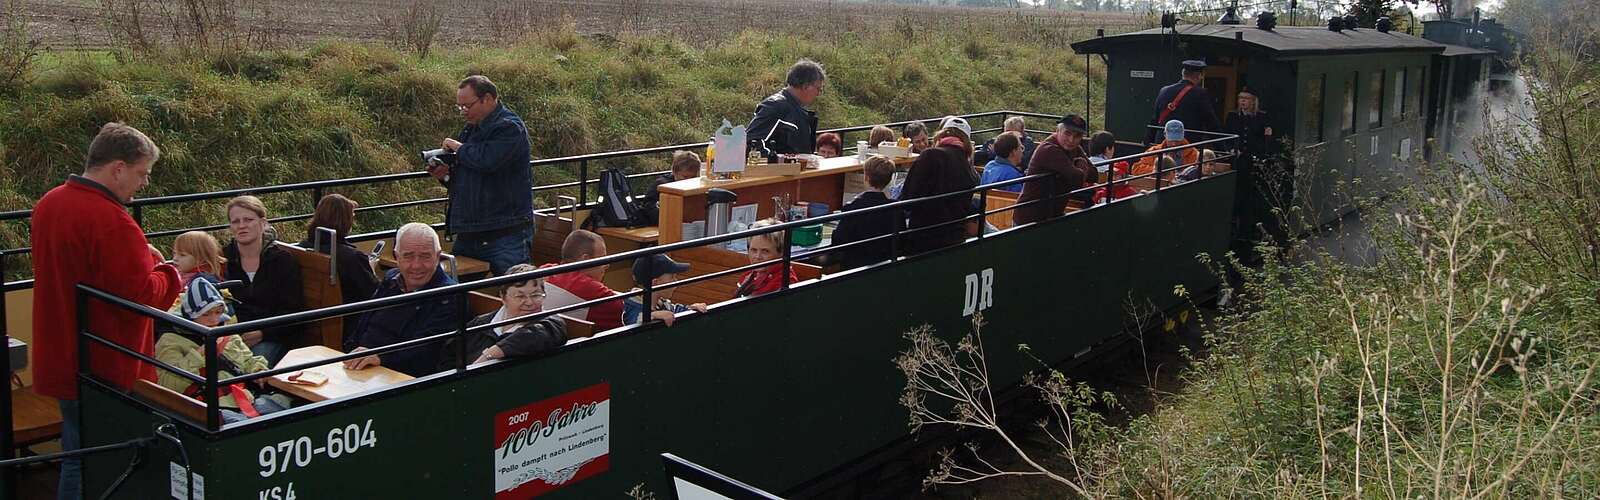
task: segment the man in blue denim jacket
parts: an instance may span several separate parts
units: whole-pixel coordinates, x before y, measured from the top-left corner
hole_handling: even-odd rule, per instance
[[[498,101],[497,86],[485,76],[474,75],[462,80],[458,86],[456,105],[467,123],[456,139],[443,139],[442,147],[457,154],[453,165],[430,167],[429,172],[450,188],[450,197],[446,217],[449,232],[454,235],[453,253],[486,261],[494,274],[501,275],[512,265],[530,262],[529,250],[533,232],[532,175],[530,144],[526,127],[520,117]]]

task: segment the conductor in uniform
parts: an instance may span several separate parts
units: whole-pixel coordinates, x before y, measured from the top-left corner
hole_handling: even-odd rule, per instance
[[[1157,96],[1151,124],[1159,126],[1173,119],[1181,121],[1189,132],[1186,138],[1192,143],[1206,138],[1195,134],[1194,131],[1221,132],[1221,126],[1212,107],[1212,100],[1202,85],[1206,63],[1202,60],[1186,60],[1182,63],[1182,79],[1178,82],[1162,88]],[[1161,129],[1152,127],[1147,135],[1147,143],[1157,142]]]

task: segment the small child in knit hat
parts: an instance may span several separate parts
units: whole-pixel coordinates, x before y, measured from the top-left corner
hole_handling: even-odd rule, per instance
[[[180,300],[181,316],[205,327],[216,328],[230,321],[224,296],[209,280],[197,279],[190,282]],[[224,422],[230,423],[289,408],[292,402],[284,395],[254,395],[242,382],[221,388],[218,399]],[[194,374],[200,374],[206,368],[204,347],[197,342],[204,339],[182,329],[161,334],[156,344],[155,359]],[[218,346],[219,378],[225,379],[241,374],[256,373],[270,368],[265,358],[252,353],[249,347],[238,334],[217,338]],[[202,394],[199,385],[175,373],[157,367],[157,384],[201,401],[209,399]],[[265,386],[265,379],[256,381],[258,386]]]

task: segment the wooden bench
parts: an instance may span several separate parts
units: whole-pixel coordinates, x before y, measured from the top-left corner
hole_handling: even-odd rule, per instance
[[[318,252],[279,242],[280,247],[293,256],[300,267],[302,288],[306,310],[317,309],[343,304],[342,289],[331,256]],[[321,345],[336,349],[343,349],[345,317],[334,317],[319,321],[305,329],[309,341],[295,344],[290,347],[298,347],[304,345]]]
[[[503,304],[500,298],[473,290],[468,296],[469,308],[474,316],[492,313],[500,309]],[[568,339],[585,338],[594,335],[594,323],[562,314],[556,314],[562,319],[566,326]]]
[[[1020,193],[1000,190],[989,190],[985,200],[985,212],[993,212],[986,216],[986,221],[998,230],[1007,229],[1014,226],[1014,210],[1007,210],[1000,212],[994,212],[995,210],[1008,209],[1017,203]]]
[[[31,388],[18,388],[11,391],[13,413],[12,428],[15,446],[21,448],[60,438],[62,421],[58,400],[36,394]]]
[[[567,196],[557,198],[562,205],[555,208],[553,212],[548,209],[534,212],[535,232],[530,253],[533,263],[540,265],[559,262],[562,244],[567,236],[575,229],[580,221],[575,198]],[[570,208],[565,217],[562,216],[562,208]]]
[[[206,423],[206,407],[204,403],[174,391],[150,381],[141,379],[136,381],[132,388],[133,394],[156,406],[163,408],[197,423],[202,424]]]
[[[697,247],[671,252],[672,259],[692,265],[690,270],[678,277],[682,279],[705,275],[748,265],[750,259],[744,254],[719,248]],[[734,299],[741,274],[737,273],[692,284],[668,288],[676,288],[673,301],[686,304],[697,303],[712,304]],[[821,278],[822,271],[818,266],[796,262],[791,265],[799,281]]]

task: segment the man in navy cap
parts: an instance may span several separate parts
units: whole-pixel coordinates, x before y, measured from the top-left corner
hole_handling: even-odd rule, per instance
[[[1202,85],[1206,63],[1202,60],[1187,60],[1182,62],[1182,79],[1178,82],[1161,89],[1156,99],[1154,114],[1150,123],[1158,126],[1174,119],[1182,122],[1189,131],[1221,132],[1221,126],[1211,105],[1212,101]],[[1147,143],[1157,142],[1161,129],[1150,129],[1147,135]],[[1198,135],[1189,135],[1189,142],[1195,142],[1206,138]]]
[[[1029,176],[1048,173],[1055,174],[1025,182],[1013,215],[1016,224],[1024,224],[1061,216],[1074,192],[1097,182],[1097,172],[1088,159],[1082,147],[1082,140],[1089,130],[1085,119],[1077,115],[1067,115],[1060,119],[1053,134],[1046,139],[1037,149],[1025,172]],[[1084,191],[1077,196],[1092,196],[1092,191]]]

